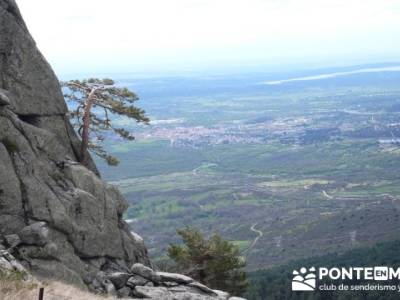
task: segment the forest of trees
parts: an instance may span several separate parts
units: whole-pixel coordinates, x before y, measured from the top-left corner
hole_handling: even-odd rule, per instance
[[[293,292],[291,290],[292,271],[298,269],[303,266],[328,267],[351,267],[360,266],[364,267],[385,266],[396,268],[400,267],[400,240],[381,243],[369,248],[368,247],[351,250],[343,254],[333,254],[325,255],[320,257],[294,261],[285,265],[267,270],[247,273],[251,283],[245,296],[250,300],[315,300],[389,300],[400,299],[399,292],[370,291],[337,291]],[[343,281],[344,284],[361,284],[360,280],[356,282]],[[392,283],[398,285],[398,280]],[[385,281],[385,285],[389,283]]]

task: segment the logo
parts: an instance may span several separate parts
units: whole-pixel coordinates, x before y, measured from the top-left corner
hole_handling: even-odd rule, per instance
[[[374,270],[374,280],[379,281],[385,281],[389,279],[389,268],[387,267],[375,267]]]
[[[296,270],[293,271],[292,287],[292,291],[314,291],[316,287],[316,273],[315,275],[316,269],[313,267],[309,268],[308,270],[304,267],[302,267],[299,272]]]
[[[376,266],[374,267],[330,267],[332,268],[320,267],[317,269],[314,267],[309,268],[303,267],[298,271],[293,269],[292,291],[313,291],[317,290],[322,291],[396,291],[400,293],[400,283],[393,283],[394,280],[400,280],[400,267],[395,268],[384,266]],[[324,283],[325,278],[328,282]],[[319,285],[317,285],[317,277]]]

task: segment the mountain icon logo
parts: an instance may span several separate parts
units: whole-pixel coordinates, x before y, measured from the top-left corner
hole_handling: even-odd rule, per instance
[[[312,267],[307,270],[307,268],[303,267],[299,270],[301,271],[294,270],[293,272],[292,287],[292,291],[314,291],[316,287],[316,276],[315,271],[317,270],[313,267]]]

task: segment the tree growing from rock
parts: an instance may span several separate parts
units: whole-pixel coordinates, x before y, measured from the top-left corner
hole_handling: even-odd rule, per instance
[[[177,231],[183,241],[183,245],[171,245],[168,249],[168,255],[175,263],[179,271],[188,275],[204,284],[213,288],[227,291],[234,295],[240,295],[244,293],[248,284],[246,277],[246,273],[242,270],[245,266],[245,259],[240,256],[239,248],[230,242],[223,239],[216,233],[207,240],[199,230],[188,227]]]
[[[150,119],[145,115],[145,111],[134,105],[139,99],[135,93],[124,87],[118,87],[112,79],[96,79],[76,80],[61,82],[66,100],[70,103],[70,108],[69,115],[81,139],[80,160],[83,165],[88,165],[88,150],[94,153],[105,160],[110,165],[117,165],[119,162],[117,158],[107,153],[99,143],[104,140],[104,133],[109,130],[124,140],[133,140],[134,138],[129,131],[124,128],[114,126],[112,121],[117,116],[125,116],[139,123],[149,124]]]

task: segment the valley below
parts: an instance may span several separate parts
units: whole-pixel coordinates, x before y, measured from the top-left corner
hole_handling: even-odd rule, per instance
[[[400,89],[398,85],[400,75],[398,71],[357,72],[350,70],[350,75],[303,81],[285,81],[267,74],[254,74],[235,76],[140,79],[123,78],[121,82],[141,95],[141,103],[153,121],[150,126],[132,127],[123,119],[116,121],[132,130],[137,141],[122,143],[115,140],[106,142],[105,147],[122,162],[117,168],[109,167],[98,161],[103,178],[118,186],[131,204],[125,216],[132,229],[145,237],[150,254],[157,263],[165,258],[168,245],[179,241],[175,230],[187,226],[198,227],[207,234],[216,232],[235,243],[247,259],[247,270],[264,269],[284,264],[292,260],[343,252],[350,249],[398,238],[400,231],[400,143]],[[316,75],[311,72],[294,76],[288,73],[286,78]],[[267,85],[261,82],[282,80],[283,84]]]

